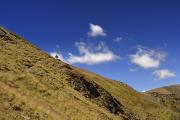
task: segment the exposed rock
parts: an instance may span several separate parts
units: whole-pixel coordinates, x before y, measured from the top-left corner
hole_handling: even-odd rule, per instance
[[[4,42],[8,43],[15,44],[17,43],[17,41],[12,40],[6,33],[1,27],[0,30],[0,40],[1,38]]]
[[[84,96],[87,98],[89,98],[93,100],[98,101],[98,104],[103,106],[109,111],[114,114],[122,114],[124,113],[123,109],[123,105],[117,100],[108,92],[95,83],[86,79],[82,76],[78,76],[75,74],[71,73],[71,75],[70,73],[71,79],[68,80],[70,84],[74,89],[78,91]]]
[[[97,91],[97,86],[94,84],[88,81],[86,81],[81,75],[80,77],[74,74],[71,74],[71,79],[69,81],[70,85],[76,90],[81,92],[85,97],[90,98],[98,98],[96,97],[100,96],[100,94],[98,90]]]
[[[0,37],[1,37],[5,36],[6,33],[0,28]]]

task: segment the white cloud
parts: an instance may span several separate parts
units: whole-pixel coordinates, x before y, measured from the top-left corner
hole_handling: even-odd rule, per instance
[[[176,74],[167,69],[163,69],[159,70],[155,70],[153,73],[157,79],[164,79],[172,77],[175,77],[176,75]]]
[[[121,42],[123,38],[121,37],[116,37],[116,38],[112,40],[115,42]]]
[[[104,30],[101,26],[93,24],[90,24],[90,31],[88,33],[89,36],[93,37],[102,36],[106,36],[106,34]]]
[[[98,64],[107,62],[114,61],[120,58],[120,57],[116,55],[111,51],[109,49],[106,45],[102,42],[96,46],[94,46],[91,44],[87,45],[86,43],[82,42],[77,42],[76,45],[77,49],[78,47],[79,55],[74,55],[71,53],[69,53],[69,55],[65,57],[64,58],[62,54],[60,53],[62,52],[52,52],[48,53],[53,57],[61,60],[64,62],[71,64],[79,63],[86,64]]]
[[[49,53],[50,55],[51,56],[58,59],[62,60],[63,62],[67,62],[63,56],[60,52],[51,52]]]
[[[143,92],[143,93],[147,91],[145,90],[140,91]]]
[[[109,50],[107,46],[102,42],[97,46],[87,45],[87,44],[83,42],[80,42],[76,43],[76,45],[78,49],[80,55],[77,55],[69,54],[69,56],[67,60],[68,62],[72,64],[76,63],[93,64],[98,64],[107,62],[112,61],[113,61],[119,58],[118,56],[113,53],[113,52]]]
[[[161,61],[164,61],[166,56],[166,54],[162,52],[155,50],[149,49],[139,46],[138,45],[138,50],[135,54],[129,55],[129,56],[131,63],[135,64],[146,69],[151,68],[158,68],[160,65]]]

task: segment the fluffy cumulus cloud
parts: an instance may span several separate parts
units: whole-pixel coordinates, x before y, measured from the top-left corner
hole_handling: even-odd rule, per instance
[[[153,68],[157,68],[159,67],[161,62],[165,60],[166,54],[160,51],[150,49],[140,46],[136,47],[138,48],[138,50],[135,54],[129,55],[129,56],[131,63],[135,64],[146,69]]]
[[[88,33],[89,36],[93,37],[102,36],[106,36],[106,34],[104,30],[101,26],[93,24],[90,24],[90,31]]]
[[[77,49],[78,47],[79,55],[77,55],[69,54],[69,59],[68,57],[67,61],[72,64],[76,63],[93,64],[98,64],[106,62],[113,61],[119,58],[118,56],[113,53],[113,52],[109,50],[107,46],[102,42],[97,46],[87,45],[86,43],[82,42],[78,42],[77,44],[76,42]]]
[[[175,77],[176,75],[176,74],[167,69],[162,69],[160,70],[156,70],[152,73],[156,76],[157,79],[164,79],[172,77]]]
[[[85,64],[90,64],[90,65],[103,63],[107,62],[114,61],[120,58],[120,57],[116,55],[110,50],[109,49],[103,42],[100,43],[96,46],[91,45],[93,44],[89,44],[89,45],[83,42],[78,42],[77,41],[76,46],[78,49],[79,55],[74,55],[71,53],[69,53],[66,57],[62,57],[64,56],[59,52],[50,52],[50,54],[51,56],[61,60],[67,63],[72,64],[78,63]]]

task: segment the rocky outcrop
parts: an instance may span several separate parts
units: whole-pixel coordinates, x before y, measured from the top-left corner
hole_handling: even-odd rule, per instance
[[[93,82],[86,79],[84,78],[86,77],[80,76],[76,76],[78,75],[72,73],[68,75],[70,75],[70,78],[68,79],[70,86],[74,88],[74,89],[78,91],[84,96],[87,98],[91,99],[98,103],[98,105],[102,105],[103,106],[109,111],[114,114],[122,114],[124,113],[123,106],[119,101],[114,98],[111,94],[104,89],[100,87],[100,86]]]
[[[0,29],[0,39],[4,41],[5,43],[9,43],[16,44],[17,42],[10,38],[5,31],[5,29],[4,31],[1,27]]]

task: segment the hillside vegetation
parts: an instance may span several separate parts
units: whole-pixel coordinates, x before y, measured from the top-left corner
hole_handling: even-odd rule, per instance
[[[147,92],[147,94],[151,95],[154,99],[162,105],[167,107],[167,108],[172,110],[180,114],[180,85],[171,85],[173,86],[168,86],[164,87],[151,90]]]
[[[57,59],[53,58],[41,50],[15,34],[1,27],[0,30],[0,120],[122,120],[180,120],[180,115],[179,110],[176,109],[158,101],[157,98],[149,93],[143,94],[136,91],[127,85],[120,82],[108,79],[96,74],[67,64]],[[180,97],[178,95],[176,105],[179,106]],[[176,92],[172,91],[173,95]]]

